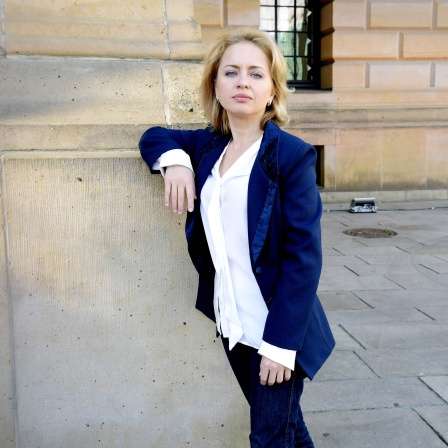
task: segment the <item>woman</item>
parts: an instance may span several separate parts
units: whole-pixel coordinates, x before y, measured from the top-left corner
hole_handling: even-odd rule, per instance
[[[229,361],[251,409],[251,448],[314,447],[304,422],[299,402],[305,377],[312,379],[334,348],[334,340],[320,302],[316,294],[322,263],[320,233],[321,204],[315,180],[316,153],[313,147],[278,128],[288,120],[285,106],[287,93],[285,61],[274,42],[262,31],[246,29],[218,38],[205,58],[201,92],[205,115],[210,121],[210,128],[192,131],[172,130],[156,127],[144,132],[139,145],[142,156],[152,171],[161,170],[165,178],[165,206],[170,204],[174,213],[183,213],[185,195],[188,208],[186,234],[190,256],[200,276],[196,307],[216,322]]]

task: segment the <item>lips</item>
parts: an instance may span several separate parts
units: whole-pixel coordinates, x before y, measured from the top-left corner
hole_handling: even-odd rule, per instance
[[[242,94],[238,94],[233,97],[235,100],[242,101],[246,101],[251,99],[251,97],[247,95]]]

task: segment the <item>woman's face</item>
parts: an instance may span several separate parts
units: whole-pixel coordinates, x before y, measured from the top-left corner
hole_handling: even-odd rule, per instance
[[[274,88],[270,70],[268,57],[258,46],[250,42],[244,41],[228,47],[222,56],[215,81],[215,92],[222,106],[227,112],[230,121],[234,119],[247,119],[260,122],[265,112],[267,103],[271,102],[274,96]]]

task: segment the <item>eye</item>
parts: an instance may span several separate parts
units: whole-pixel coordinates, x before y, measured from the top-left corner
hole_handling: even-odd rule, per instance
[[[225,72],[225,76],[229,76],[230,77],[235,76],[237,75],[236,71],[229,71],[231,70]]]
[[[262,79],[262,75],[260,73],[254,72],[255,73],[251,73],[251,76],[257,79]]]

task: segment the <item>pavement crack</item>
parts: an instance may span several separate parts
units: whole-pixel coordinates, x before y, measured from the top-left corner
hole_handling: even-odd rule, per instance
[[[355,351],[353,351],[353,352],[362,363],[375,375],[376,375],[376,377],[380,379],[382,377],[365,361],[364,361],[362,357]]]
[[[374,307],[364,300],[354,292],[352,291],[349,292],[352,294],[359,300],[366,305],[371,309],[375,309]]]
[[[416,307],[414,308],[419,312],[433,321],[436,321],[436,319],[431,316],[420,309]]]
[[[423,384],[432,392],[443,401],[445,405],[448,404],[448,401],[434,389],[428,384],[420,377],[418,377],[418,380]]]
[[[369,263],[365,260],[359,256],[357,255],[355,255],[355,258],[357,258],[362,261],[368,265],[370,265],[370,263]]]
[[[357,276],[359,277],[359,274],[350,268],[348,266],[344,265],[345,268],[349,270],[349,271],[353,273]]]
[[[351,338],[356,342],[365,350],[367,350],[367,348],[351,334],[350,334],[348,330],[343,327],[343,325],[339,324],[339,327]]]
[[[419,418],[431,429],[444,444],[448,446],[448,439],[445,438],[440,432],[436,430],[434,426],[430,424],[430,422],[426,419],[414,408],[412,410],[416,413]]]
[[[420,266],[436,274],[440,274],[440,273],[429,267],[424,265],[424,264],[419,263],[419,267]]]
[[[406,290],[406,288],[400,284],[390,278],[385,275],[384,276],[384,277],[401,288],[404,290]]]

